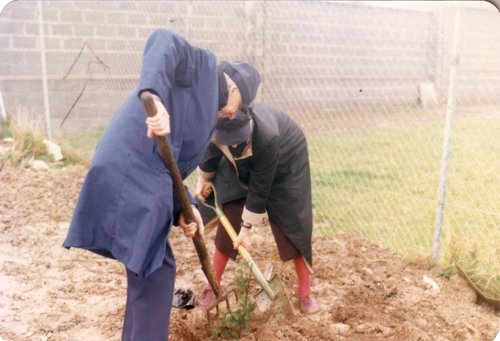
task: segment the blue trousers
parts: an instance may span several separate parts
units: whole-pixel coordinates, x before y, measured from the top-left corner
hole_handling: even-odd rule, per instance
[[[140,278],[133,272],[126,269],[127,275],[127,296],[124,323],[122,337],[122,341],[168,341],[169,326],[170,314],[174,291],[176,268],[175,260],[170,246],[167,242],[166,253],[162,266],[146,278]]]

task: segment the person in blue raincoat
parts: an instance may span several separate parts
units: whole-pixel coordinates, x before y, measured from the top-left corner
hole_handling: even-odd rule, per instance
[[[212,52],[195,47],[178,35],[163,28],[153,32],[146,42],[139,84],[116,112],[97,145],[93,160],[83,185],[64,244],[66,248],[75,247],[90,250],[100,255],[118,260],[125,265],[127,276],[127,295],[122,340],[168,340],[168,328],[176,272],[174,256],[167,238],[173,224],[178,222],[183,227],[185,236],[192,238],[198,227],[202,233],[203,224],[196,208],[197,223],[185,224],[172,188],[172,180],[158,152],[152,135],[167,136],[183,178],[187,177],[197,167],[210,141],[215,127],[218,110],[227,104],[227,86],[222,72],[217,70],[216,58]],[[152,118],[147,118],[139,97],[144,90],[154,94],[158,114]]]

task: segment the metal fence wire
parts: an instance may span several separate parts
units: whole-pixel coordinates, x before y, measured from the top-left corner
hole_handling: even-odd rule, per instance
[[[193,44],[213,51],[220,60],[248,60],[262,72],[262,85],[256,100],[271,103],[289,113],[305,131],[308,138],[312,173],[315,234],[358,233],[407,257],[433,257],[439,260],[453,259],[458,251],[462,254],[473,254],[494,273],[500,276],[500,143],[500,14],[491,4],[478,2],[388,4],[384,2],[273,1],[133,1],[20,1],[7,4],[0,17],[0,89],[6,111],[15,118],[26,115],[39,122],[49,137],[69,140],[73,134],[103,130],[115,110],[137,84],[144,45],[149,34],[158,27],[168,28],[188,38]]]

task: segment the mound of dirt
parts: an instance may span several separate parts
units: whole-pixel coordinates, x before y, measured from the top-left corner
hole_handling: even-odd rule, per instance
[[[297,308],[295,272],[292,263],[280,263],[271,233],[265,229],[258,229],[255,234],[253,257],[262,269],[270,262],[274,265],[274,273],[279,275],[294,306],[294,314],[290,316],[283,314],[276,308],[264,313],[257,312],[249,332],[243,335],[241,340],[371,340],[375,339],[400,340],[493,340],[500,327],[500,312],[477,300],[474,293],[461,278],[455,275],[449,280],[439,277],[437,269],[423,269],[405,263],[398,255],[370,243],[358,236],[341,234],[331,238],[314,236],[313,241],[314,263],[313,289],[322,309],[315,315],[301,315]],[[65,250],[62,245],[86,169],[78,167],[42,172],[5,166],[0,173],[0,340],[120,340],[125,301],[126,279],[123,267],[120,263],[77,249]],[[177,260],[178,269],[176,287],[190,288],[199,294],[206,283],[192,243],[178,229],[174,229],[170,238]],[[209,340],[216,321],[208,322],[205,312],[198,309],[182,310],[173,308],[170,335],[170,340]],[[242,268],[238,263],[230,262],[222,285],[228,287]],[[205,237],[209,250],[213,252],[214,231]],[[252,294],[257,287],[252,283]]]

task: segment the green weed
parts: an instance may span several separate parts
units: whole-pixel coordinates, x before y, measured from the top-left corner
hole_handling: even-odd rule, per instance
[[[249,331],[251,322],[253,321],[254,313],[256,306],[249,295],[250,273],[245,276],[241,267],[239,274],[235,279],[235,286],[236,284],[239,305],[237,309],[225,311],[223,316],[219,319],[218,323],[219,323],[218,327],[213,330],[212,336],[212,340],[219,340],[220,338],[227,339],[239,339],[243,333]]]

